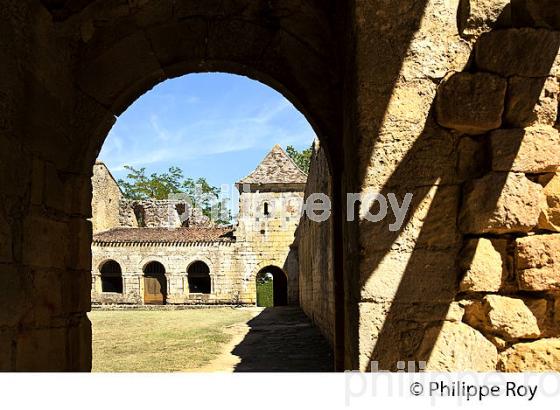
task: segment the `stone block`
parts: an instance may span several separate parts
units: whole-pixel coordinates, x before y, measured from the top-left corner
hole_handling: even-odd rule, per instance
[[[201,18],[192,18],[187,20],[172,24],[162,25],[155,26],[147,30],[147,36],[151,44],[156,56],[164,70],[171,76],[176,74],[185,67],[175,66],[183,62],[195,58],[203,59],[206,52],[206,47],[207,21]]]
[[[64,177],[65,181],[65,196],[67,204],[67,209],[70,214],[80,216],[87,218],[92,218],[92,182],[89,175],[66,174]]]
[[[538,326],[541,331],[541,336],[549,336],[553,332],[554,324],[550,323],[549,307],[548,306],[549,304],[547,299],[541,298],[524,298],[523,300],[525,304],[531,311],[537,321]]]
[[[13,371],[12,364],[13,351],[14,344],[15,346],[13,331],[10,329],[0,330],[0,371],[5,372]]]
[[[430,353],[429,345],[426,345],[426,349],[419,351],[420,346],[425,338],[425,328],[435,323],[448,323],[457,324],[460,307],[453,307],[451,302],[439,303],[410,303],[406,300],[391,301],[376,297],[375,301],[359,303],[359,317],[360,369],[367,369],[371,360],[378,361],[380,370],[395,370],[398,361],[409,360],[427,360]]]
[[[538,226],[540,229],[558,232],[560,231],[560,173],[554,174],[547,174],[539,176],[538,182],[544,187],[543,191],[547,201],[543,204]]]
[[[549,127],[532,127],[524,129],[513,129],[497,130],[491,133],[492,166],[493,171],[536,173],[555,172],[560,166],[560,133],[555,128]]]
[[[45,167],[44,194],[44,204],[48,207],[61,212],[66,212],[68,203],[66,200],[65,191],[66,193],[65,185],[60,173],[52,163],[46,162]]]
[[[5,209],[4,204],[0,204],[0,263],[5,262],[11,262],[12,260],[13,253],[12,246],[13,248],[12,237],[12,225],[13,221],[10,220]]]
[[[0,266],[0,298],[2,306],[0,310],[0,324],[3,326],[16,326],[25,313],[30,309],[32,300],[32,279],[30,275],[23,272],[12,264],[4,264]]]
[[[477,234],[490,233],[500,234],[518,232],[528,232],[537,226],[540,213],[540,207],[544,200],[543,190],[540,185],[532,182],[522,174],[512,173],[490,173],[484,177],[467,183],[465,187],[464,197],[459,221],[461,230],[465,233]]]
[[[518,76],[527,77],[545,77],[549,75],[560,45],[560,32],[539,29],[522,28],[524,29],[512,29],[495,31],[483,34],[479,39],[475,49],[475,61],[478,69],[500,75],[504,77]]]
[[[560,372],[560,339],[556,338],[544,339],[528,343],[519,343],[514,345],[499,355],[498,370],[509,372]]]
[[[507,85],[507,81],[495,75],[484,73],[473,74],[464,72],[454,74],[445,80],[439,87],[436,99],[436,117],[439,124],[466,134],[483,134],[501,126]]]
[[[456,256],[454,251],[433,251],[418,249],[409,254],[404,252],[373,252],[363,256],[361,267],[362,287],[362,299],[367,300],[378,298],[400,301],[405,300],[410,303],[416,302],[431,303],[436,302],[451,303],[456,292],[457,283],[456,274]]]
[[[457,166],[457,176],[462,181],[481,177],[490,171],[490,161],[487,148],[484,142],[468,136],[464,136],[459,140]],[[485,135],[483,138],[486,139]]]
[[[362,247],[365,253],[380,251],[386,251],[392,247],[397,247],[403,250],[427,250],[438,251],[461,248],[461,239],[456,223],[461,191],[459,186],[438,186],[418,188],[405,188],[401,187],[389,190],[397,199],[401,205],[406,194],[411,193],[413,197],[405,219],[398,233],[390,230],[390,225],[397,221],[394,215],[389,216],[379,223],[372,223],[363,219],[361,226]],[[375,209],[370,211],[375,214]]]
[[[211,23],[208,32],[207,56],[209,60],[224,59],[231,62],[252,61],[260,61],[264,52],[270,51],[269,48],[277,46],[275,39],[278,32],[267,27],[259,26],[240,20],[222,20]]]
[[[107,107],[112,107],[113,112],[118,115],[123,111],[139,96],[145,91],[147,86],[152,85],[165,77],[160,65],[152,51],[151,46],[142,32],[138,32],[123,39],[90,61],[84,61],[78,77],[78,84],[86,93]]]
[[[547,125],[554,126],[557,120],[558,112],[558,100],[559,88],[558,79],[554,77],[528,78],[516,76],[509,78],[504,121],[508,126],[521,128],[535,124]]]
[[[23,263],[29,266],[60,268],[65,268],[70,254],[68,227],[66,223],[62,222],[42,216],[27,216],[24,221]]]
[[[88,220],[77,218],[72,218],[68,224],[69,225],[70,247],[70,252],[67,267],[74,270],[86,270],[91,271],[91,263],[92,223]]]
[[[476,330],[463,323],[445,322],[440,326],[434,326],[428,329],[425,334],[424,339],[419,349],[419,357],[429,357],[426,366],[426,370],[443,372],[454,371],[474,371],[478,372],[491,371],[495,371],[496,367],[498,353],[495,346]]]
[[[505,240],[480,238],[468,240],[460,255],[459,266],[465,273],[459,288],[461,292],[498,292],[503,286],[510,273],[510,262],[507,253],[507,241]]]
[[[33,278],[32,308],[25,317],[25,321],[37,324],[47,324],[51,321],[52,317],[60,316],[63,312],[63,304],[62,297],[63,287],[66,285],[61,278],[62,274],[59,270],[32,270],[31,274]]]
[[[79,372],[87,372],[91,371],[92,357],[92,336],[91,323],[87,316],[83,315],[76,324],[72,324],[68,331],[68,371]]]
[[[509,6],[510,0],[459,0],[458,20],[459,30],[462,36],[468,38],[477,37],[484,32],[489,31],[493,29],[510,23],[510,13]]]
[[[16,359],[16,368],[20,371],[28,372],[41,371],[63,371],[67,370],[66,363],[66,328],[48,328],[46,329],[29,329],[21,331],[17,336]]]
[[[43,205],[44,194],[45,184],[45,162],[42,160],[33,157],[31,168],[31,203],[34,205]]]
[[[464,321],[470,325],[479,330],[483,333],[497,336],[507,341],[523,339],[528,339],[538,337],[541,333],[536,319],[532,312],[521,299],[516,299],[508,297],[496,295],[487,295],[480,301],[476,301],[466,307]]]
[[[556,325],[557,323],[557,326],[560,326],[560,295],[557,295],[554,301],[554,305],[553,320]]]
[[[511,0],[512,10],[512,22],[514,26],[521,27],[540,27],[555,30],[560,30],[560,5],[558,0]]]
[[[536,235],[516,239],[516,263],[519,288],[526,291],[556,291],[560,290],[560,234],[552,234],[548,235]]]

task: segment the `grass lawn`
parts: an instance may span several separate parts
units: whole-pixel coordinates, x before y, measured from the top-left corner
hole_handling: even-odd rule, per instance
[[[206,364],[219,354],[232,337],[225,329],[228,326],[245,322],[251,318],[252,314],[249,310],[228,308],[215,308],[172,311],[96,311],[89,313],[93,332],[93,372],[165,372],[182,371],[198,368]]]
[[[269,280],[268,282],[262,283],[257,282],[256,286],[257,300],[257,306],[262,307],[270,307],[274,306],[273,295],[273,281]]]

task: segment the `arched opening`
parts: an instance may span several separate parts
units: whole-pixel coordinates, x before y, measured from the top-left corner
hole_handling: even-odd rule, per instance
[[[88,370],[91,362],[88,358],[91,342],[87,313],[90,298],[88,286],[80,286],[90,281],[88,254],[88,225],[91,167],[112,124],[136,98],[164,80],[191,73],[223,71],[245,75],[269,85],[283,94],[299,108],[324,140],[340,138],[339,83],[331,41],[331,20],[322,4],[314,2],[293,6],[258,0],[245,8],[234,2],[226,2],[218,8],[206,2],[179,2],[169,10],[160,10],[151,3],[142,2],[123,6],[101,1],[90,1],[87,8],[79,6],[53,20],[55,27],[44,34],[45,45],[55,44],[55,35],[62,34],[60,53],[66,53],[66,41],[73,51],[56,63],[57,68],[44,74],[49,96],[56,96],[57,102],[38,104],[41,110],[30,110],[30,134],[38,133],[21,145],[17,140],[13,151],[33,152],[34,171],[30,173],[31,161],[25,167],[13,166],[14,174],[34,178],[22,185],[43,188],[35,205],[45,211],[39,222],[50,225],[43,227],[45,245],[52,244],[52,253],[61,256],[58,247],[68,251],[72,265],[57,262],[57,268],[70,268],[80,285],[64,283],[63,292],[79,291],[79,297],[73,298],[72,319],[67,326],[75,326],[79,311],[79,333],[69,328],[69,343],[77,347],[68,352],[68,360],[51,360],[51,369],[72,368]],[[143,281],[139,265],[136,271],[128,272],[124,287],[127,293],[134,290],[142,301]],[[175,284],[184,282],[169,275],[169,283],[161,279],[160,292],[166,296]],[[39,252],[32,252],[30,262],[51,271],[51,264],[45,266]],[[39,235],[25,228],[25,243],[36,243]],[[46,203],[47,198],[62,198],[61,193],[69,194],[66,203]],[[14,106],[14,125],[24,115],[23,108],[26,104],[21,104],[22,112]],[[42,81],[37,83],[38,90],[44,97]],[[14,166],[20,161],[20,156],[14,156]],[[149,215],[140,215],[140,225]],[[67,228],[69,235],[56,234]],[[11,251],[9,234],[6,250]],[[18,192],[16,197],[32,197]],[[12,124],[11,111],[6,124]],[[44,136],[45,130],[57,130]],[[22,227],[14,224],[13,232]],[[129,6],[132,12],[121,12]],[[144,272],[147,279],[152,274]]]
[[[122,272],[121,267],[119,263],[113,260],[104,262],[100,269],[101,287],[101,291],[105,293],[123,293],[123,287]]]
[[[210,270],[207,264],[201,261],[195,261],[188,266],[187,272],[189,293],[211,294],[211,285]]]
[[[166,303],[167,293],[167,281],[165,275],[165,267],[160,262],[154,261],[147,264],[144,268],[144,303],[149,304],[162,305]]]
[[[256,276],[257,284],[257,306],[265,307],[278,306],[284,306],[288,304],[288,286],[287,275],[282,269],[275,266],[269,266],[260,270]]]

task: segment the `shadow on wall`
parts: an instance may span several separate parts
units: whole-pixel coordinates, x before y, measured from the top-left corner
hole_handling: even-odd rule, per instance
[[[285,306],[264,309],[259,315],[249,321],[250,330],[242,341],[232,350],[232,354],[239,357],[241,361],[235,367],[235,372],[328,372],[333,371],[333,359],[331,347],[327,341],[299,308]]]
[[[493,165],[488,132],[501,127],[515,127],[504,118],[509,74],[493,69],[511,62],[519,71],[531,72],[524,77],[534,77],[533,73],[549,73],[558,52],[560,36],[536,35],[534,30],[516,30],[513,34],[497,29],[479,38],[464,73],[455,74],[441,83],[422,132],[383,185],[382,194],[395,193],[400,201],[408,191],[414,196],[401,232],[390,232],[388,225],[394,221],[386,219],[381,223],[360,222],[360,249],[361,259],[359,289],[354,288],[354,297],[366,303],[353,304],[351,315],[362,320],[348,339],[354,351],[359,351],[361,369],[375,360],[381,370],[396,370],[397,361],[427,361],[432,354],[434,344],[448,316],[451,304],[456,299],[460,272],[457,266],[457,258],[464,242],[484,226],[491,226],[497,222],[490,220],[505,186],[509,183],[508,173],[521,143],[519,139],[510,143],[509,149],[512,154],[498,172]],[[358,180],[366,182],[368,170],[363,168]],[[374,159],[375,140],[367,148]],[[396,247],[407,257],[394,257]],[[534,107],[543,86],[535,91]],[[401,276],[396,286],[392,285],[399,272]],[[381,130],[379,126],[371,135],[379,135]],[[491,174],[491,180],[476,179]],[[485,195],[477,197],[477,191],[483,190]],[[377,209],[371,208],[370,212],[376,215]],[[492,227],[484,233],[493,234]],[[479,346],[469,346],[474,352]],[[364,355],[370,353],[366,363]],[[535,52],[525,52],[532,47]],[[453,370],[453,362],[447,370]]]

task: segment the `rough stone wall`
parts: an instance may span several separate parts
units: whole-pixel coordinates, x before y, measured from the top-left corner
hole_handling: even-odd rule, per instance
[[[459,214],[459,228],[464,236],[463,247],[459,260],[461,279],[456,303],[465,309],[463,321],[483,334],[493,345],[488,344],[485,359],[502,371],[545,370],[560,370],[560,326],[558,319],[557,303],[560,278],[560,239],[558,223],[558,198],[560,194],[557,171],[560,167],[559,99],[560,61],[560,4],[554,2],[514,1],[511,5],[511,20],[502,22],[502,28],[484,34],[478,38],[473,51],[474,57],[469,73],[457,73],[450,76],[440,85],[436,105],[437,120],[441,124],[463,134],[459,141],[461,161],[473,170],[463,186],[463,197]],[[469,112],[450,107],[461,99],[464,105],[485,108]],[[446,355],[445,348],[437,344],[434,349],[437,354]],[[456,337],[451,334],[441,334],[439,338]]]
[[[346,165],[357,164],[348,174],[346,182],[350,192],[396,193],[399,203],[407,192],[415,194],[404,226],[396,233],[387,226],[395,220],[374,224],[363,218],[347,227],[349,242],[344,254],[347,273],[359,268],[359,278],[347,275],[346,367],[366,369],[374,362],[381,369],[394,369],[398,360],[428,361],[428,370],[475,370],[558,369],[558,339],[535,340],[556,335],[547,328],[555,314],[558,253],[554,251],[555,235],[549,220],[554,219],[557,195],[553,181],[546,201],[544,192],[558,168],[557,85],[559,33],[558,11],[556,2],[514,1],[444,1],[440,0],[389,2],[381,1],[355,1],[354,17],[356,49],[353,97],[357,103],[348,130],[355,130],[355,151],[347,150]],[[352,240],[351,232],[358,232],[358,240]]]
[[[117,183],[107,168],[106,165],[97,161],[93,168],[92,185],[92,224],[94,233],[111,229],[120,226],[120,220],[122,193]]]
[[[333,221],[332,217],[323,222],[316,222],[309,220],[305,214],[300,221],[297,232],[296,244],[298,253],[299,269],[299,303],[304,311],[320,329],[330,342],[334,344],[334,308],[333,247]],[[332,198],[331,177],[324,149],[319,144],[315,142],[305,194],[305,198],[314,193],[322,193]]]
[[[120,204],[120,218],[118,224],[113,227],[121,226],[126,227],[137,227],[142,223],[142,227],[156,228],[155,227],[175,228],[183,226],[183,222],[189,218],[189,209],[185,202],[176,200],[131,200],[123,199]],[[139,221],[136,213],[141,213],[143,220]]]
[[[42,371],[85,371],[91,368],[91,328],[85,312],[89,309],[91,223],[86,219],[90,217],[91,187],[91,168],[82,170],[80,161],[75,161],[84,145],[71,114],[82,96],[73,86],[68,56],[55,40],[55,31],[50,14],[34,0],[7,0],[0,2],[0,183],[1,190],[0,221],[0,370]]]

